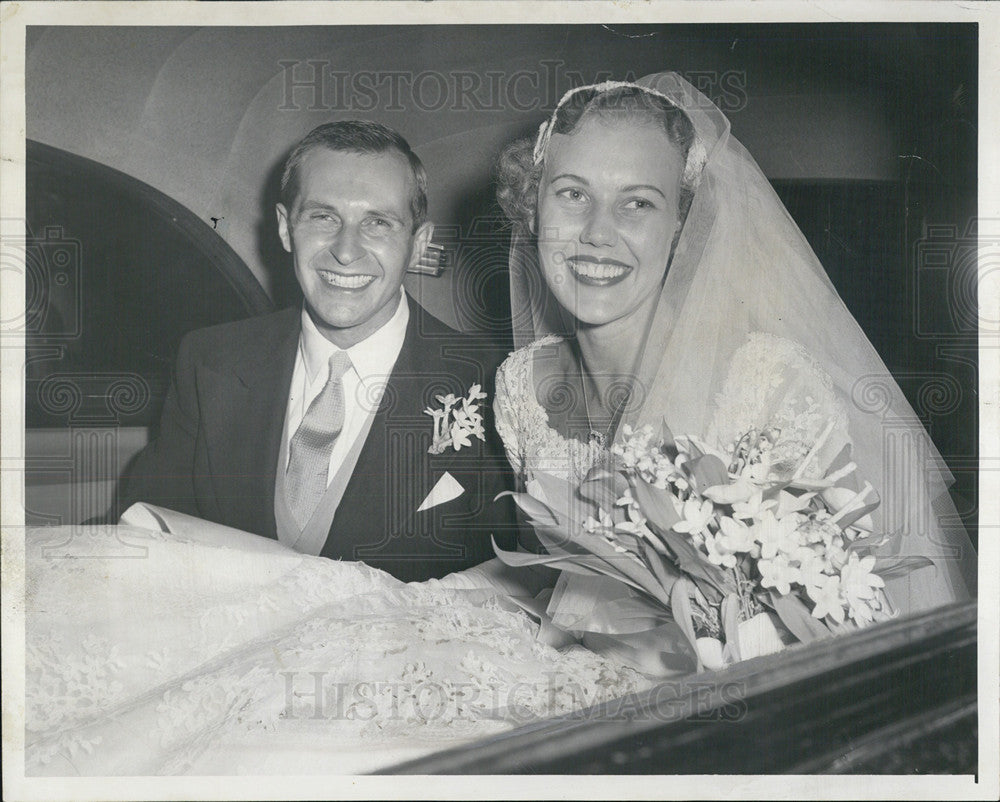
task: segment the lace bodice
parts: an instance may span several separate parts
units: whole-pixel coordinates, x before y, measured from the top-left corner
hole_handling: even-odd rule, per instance
[[[550,335],[511,353],[498,370],[494,405],[496,425],[512,468],[523,478],[530,478],[531,471],[542,471],[558,477],[580,482],[591,468],[607,459],[606,450],[594,443],[584,443],[574,438],[567,438],[550,426],[546,410],[537,399],[534,386],[533,365],[536,354],[543,349],[554,347],[562,340],[559,336]]]
[[[797,465],[831,422],[834,427],[819,457],[811,463],[806,475],[814,475],[848,442],[847,415],[842,401],[835,394],[828,376],[799,344],[758,331],[734,354],[720,392],[705,401],[713,404],[713,414],[707,432],[675,432],[702,436],[723,448],[752,428],[772,427],[781,431],[775,444],[773,468],[778,472]],[[552,334],[512,353],[498,370],[495,406],[496,424],[512,466],[523,478],[535,470],[580,482],[593,466],[607,459],[607,453],[598,446],[565,437],[549,426],[547,413],[535,396],[532,368],[537,351],[560,343],[559,337]],[[670,424],[669,410],[663,410],[662,417]]]

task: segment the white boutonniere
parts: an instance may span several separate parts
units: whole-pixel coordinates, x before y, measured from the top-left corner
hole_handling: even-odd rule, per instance
[[[482,416],[479,412],[479,401],[486,399],[486,393],[482,392],[480,384],[474,384],[469,390],[467,397],[461,398],[452,394],[436,396],[437,401],[443,405],[442,409],[425,408],[424,413],[432,416],[434,423],[433,443],[427,451],[431,454],[442,454],[450,445],[456,451],[462,447],[471,445],[472,436],[485,442],[485,435]]]

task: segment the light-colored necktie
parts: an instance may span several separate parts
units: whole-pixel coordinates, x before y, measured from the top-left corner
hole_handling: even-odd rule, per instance
[[[285,482],[286,494],[290,509],[300,528],[305,527],[326,491],[331,452],[344,424],[345,404],[342,377],[352,364],[347,352],[339,351],[330,357],[327,383],[309,406],[289,445],[289,460]]]

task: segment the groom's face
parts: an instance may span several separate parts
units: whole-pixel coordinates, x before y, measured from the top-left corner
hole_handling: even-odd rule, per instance
[[[298,167],[298,191],[289,208],[279,203],[277,209],[279,232],[284,248],[292,254],[296,276],[304,295],[306,308],[320,331],[340,348],[348,348],[372,334],[388,322],[397,308],[401,284],[407,269],[415,264],[429,241],[433,228],[428,222],[415,229],[411,204],[416,188],[415,178],[406,157],[395,151],[373,154],[336,151],[321,147],[307,152]]]

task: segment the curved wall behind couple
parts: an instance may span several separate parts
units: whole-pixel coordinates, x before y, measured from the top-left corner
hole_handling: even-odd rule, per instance
[[[319,122],[360,116],[385,122],[405,135],[428,167],[430,207],[445,270],[438,275],[409,275],[405,285],[425,308],[460,330],[488,330],[509,341],[506,253],[509,236],[494,200],[492,164],[505,143],[534,132],[566,88],[582,83],[675,68],[715,100],[780,194],[846,302],[898,379],[956,476],[957,505],[971,529],[976,529],[977,332],[975,250],[977,98],[975,29],[968,26],[866,25],[685,25],[615,29],[600,26],[309,28],[44,28],[28,30],[26,78],[28,140],[28,215],[27,523],[80,521],[109,512],[116,477],[155,424],[178,341],[186,330],[263,311],[295,300],[294,276],[276,235],[273,207],[282,157],[296,140]]]

